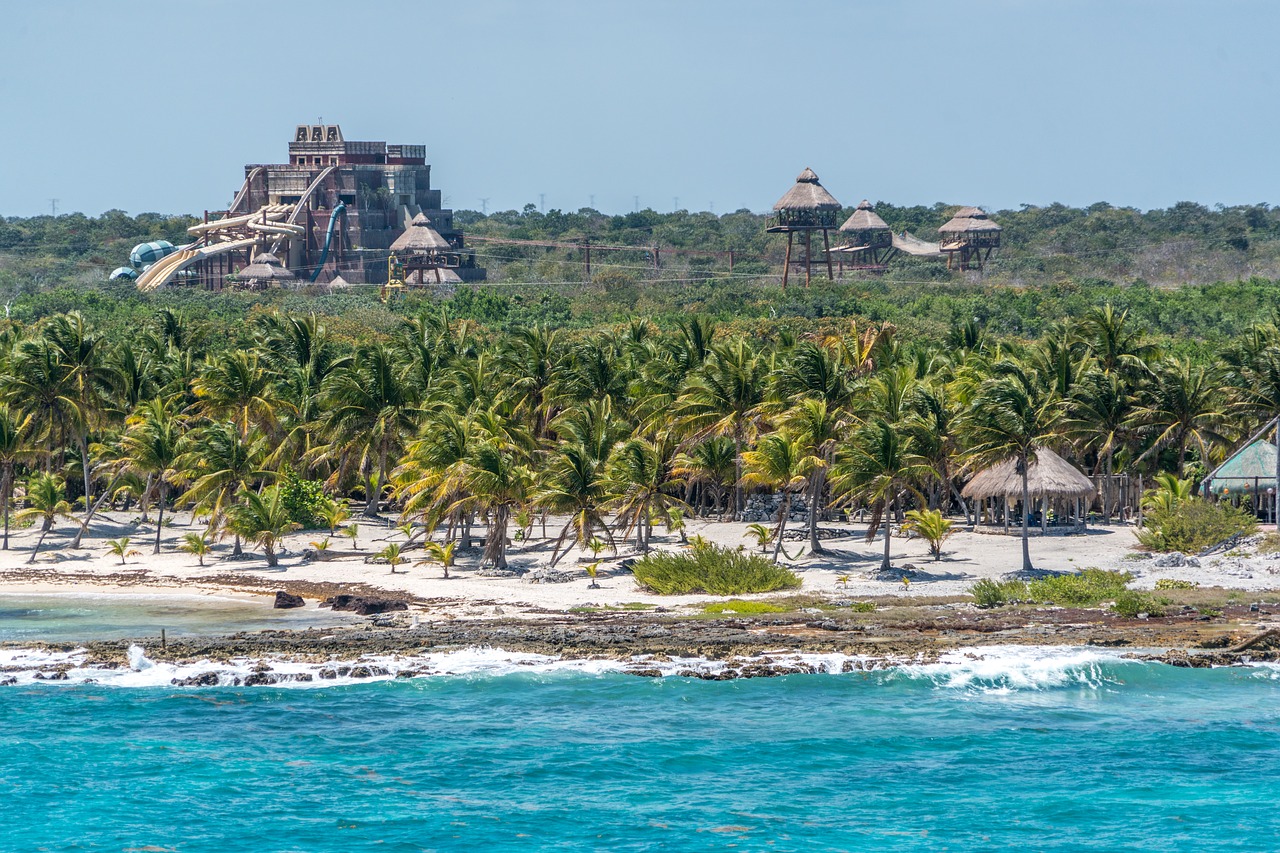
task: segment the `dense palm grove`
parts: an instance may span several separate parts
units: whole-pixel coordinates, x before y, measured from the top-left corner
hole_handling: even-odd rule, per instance
[[[627,539],[646,551],[655,525],[678,531],[687,516],[737,517],[749,492],[762,490],[806,500],[810,550],[822,551],[817,523],[830,508],[865,506],[875,521],[914,508],[965,511],[958,487],[975,468],[1013,456],[1026,463],[1041,445],[1055,448],[1091,475],[1123,470],[1192,476],[1280,409],[1280,327],[1262,323],[1211,363],[1165,354],[1123,313],[1106,306],[1055,326],[1037,342],[995,339],[971,322],[936,340],[909,339],[890,325],[849,325],[844,334],[758,338],[726,333],[699,317],[665,333],[643,320],[575,337],[541,326],[499,336],[435,309],[405,320],[388,339],[354,347],[339,345],[315,315],[259,314],[250,321],[249,347],[216,346],[211,326],[164,308],[132,336],[106,337],[74,311],[6,330],[0,343],[0,461],[7,547],[11,504],[41,522],[41,542],[60,516],[76,521],[75,549],[103,507],[141,505],[144,521],[155,515],[157,551],[165,514],[187,507],[209,523],[208,535],[190,534],[187,548],[202,556],[214,538],[256,541],[273,563],[278,538],[295,525],[284,499],[285,482],[321,482],[329,502],[315,511],[336,531],[351,500],[353,512],[372,517],[389,509],[419,532],[466,546],[484,529],[483,564],[505,567],[509,542],[549,523],[557,560],[573,546]]]

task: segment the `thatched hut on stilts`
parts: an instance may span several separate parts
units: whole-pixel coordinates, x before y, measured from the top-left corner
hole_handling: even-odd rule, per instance
[[[962,491],[962,497],[976,502],[975,532],[1021,534],[1021,512],[1028,513],[1029,533],[1038,531],[1041,535],[1082,533],[1086,531],[1088,504],[1096,495],[1095,483],[1050,449],[1040,447],[1027,470],[1029,507],[1022,507],[1022,477],[1016,459],[1010,458],[980,472],[969,481]]]
[[[797,178],[795,183],[773,207],[774,213],[767,228],[767,233],[786,233],[788,238],[783,277],[783,288],[787,285],[790,267],[794,234],[799,232],[803,237],[805,253],[806,288],[810,284],[812,253],[812,232],[821,230],[824,245],[828,278],[834,280],[830,250],[829,231],[837,227],[837,218],[842,208],[841,204],[820,184],[817,174],[807,167]]]

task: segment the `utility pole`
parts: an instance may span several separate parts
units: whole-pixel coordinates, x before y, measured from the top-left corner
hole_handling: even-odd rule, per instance
[[[482,215],[487,215],[487,206],[488,198],[482,198],[480,199],[482,206]]]
[[[673,212],[679,210],[679,197],[673,197]]]
[[[56,217],[57,215],[57,206],[60,199],[54,198],[49,199],[51,210],[51,216]]]
[[[540,212],[545,212],[545,193],[539,193],[540,202],[539,207]]]
[[[638,213],[639,207],[639,198],[637,194],[634,198],[634,211]]]
[[[590,193],[589,198],[589,207],[594,210],[595,206],[595,195]]]

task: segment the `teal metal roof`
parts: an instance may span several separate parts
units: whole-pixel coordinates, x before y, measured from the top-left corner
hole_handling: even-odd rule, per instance
[[[1207,481],[1210,491],[1220,494],[1224,488],[1232,492],[1252,491],[1256,482],[1259,489],[1275,488],[1277,457],[1275,446],[1266,440],[1259,439],[1239,450],[1220,466]]]

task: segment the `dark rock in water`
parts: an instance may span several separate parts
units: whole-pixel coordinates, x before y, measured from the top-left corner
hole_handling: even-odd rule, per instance
[[[346,594],[341,594],[325,600],[320,606],[328,606],[337,611],[350,611],[362,615],[371,615],[395,611],[403,611],[408,609],[408,604],[405,600],[375,598]]]
[[[300,596],[289,593],[285,591],[276,591],[275,596],[274,609],[286,609],[304,607],[305,603],[304,599]]]
[[[634,669],[625,671],[629,674],[636,676],[654,678],[659,678],[663,675],[660,669],[653,668],[648,669]]]
[[[202,686],[214,686],[218,685],[220,681],[219,673],[210,671],[180,679],[175,678],[171,680],[171,685],[189,687]]]
[[[58,671],[48,675],[38,672],[33,676],[34,679],[39,680],[59,681],[68,679],[68,674],[64,671]]]
[[[0,678],[0,686],[10,686],[15,685],[19,682],[16,677],[6,677],[4,678]]]
[[[391,674],[387,669],[373,665],[358,665],[350,669],[349,676],[353,678],[367,678],[377,676],[385,676]]]
[[[267,672],[256,672],[246,676],[243,682],[244,686],[252,686],[273,685],[278,683],[280,679],[276,674]]]

